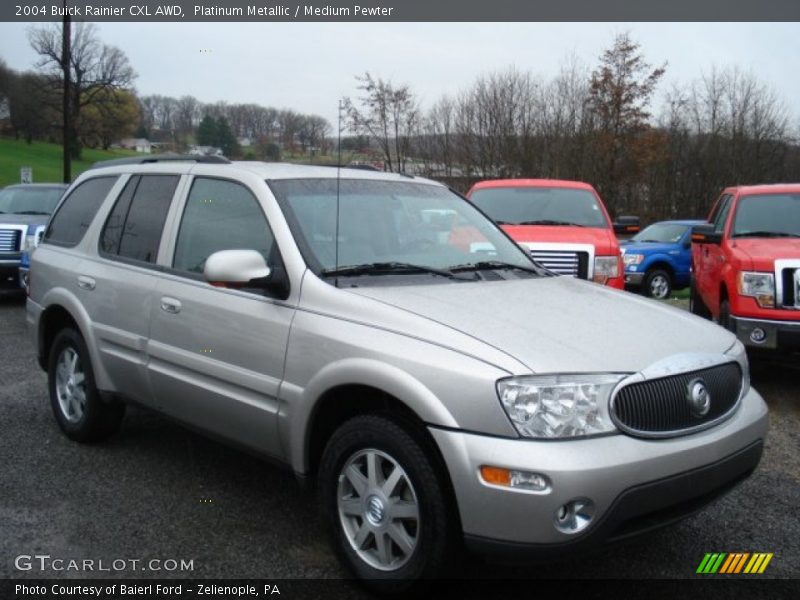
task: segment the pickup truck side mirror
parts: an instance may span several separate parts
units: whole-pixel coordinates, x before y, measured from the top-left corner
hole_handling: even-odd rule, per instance
[[[715,231],[713,224],[704,224],[702,225],[697,225],[692,228],[691,239],[692,243],[705,244],[714,244],[719,245],[722,241],[723,233]]]
[[[207,258],[204,268],[204,277],[210,284],[221,287],[231,287],[235,288],[248,287],[263,287],[270,280],[271,272],[263,256],[256,250],[242,249],[216,251]]]

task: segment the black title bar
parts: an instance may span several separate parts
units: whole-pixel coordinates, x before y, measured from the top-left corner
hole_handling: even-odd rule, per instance
[[[134,22],[293,22],[514,22],[581,21],[588,22],[629,21],[633,22],[684,21],[745,21],[749,22],[800,21],[800,0],[467,0],[328,0],[324,2],[313,0],[298,1],[218,0],[166,0],[159,2],[147,0],[4,0],[0,4],[0,22],[40,22],[61,20],[66,9],[75,21]]]

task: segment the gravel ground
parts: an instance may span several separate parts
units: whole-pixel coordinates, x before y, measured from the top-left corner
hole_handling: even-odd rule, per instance
[[[21,554],[45,554],[64,558],[193,560],[193,571],[170,573],[170,577],[327,578],[345,576],[329,548],[311,496],[299,490],[291,474],[177,426],[151,413],[130,409],[120,433],[101,446],[70,443],[58,430],[48,404],[44,373],[39,369],[25,328],[24,305],[20,299],[0,298],[0,565],[0,578],[34,576],[15,569],[14,558]],[[756,362],[753,371],[753,385],[763,394],[771,410],[771,428],[761,466],[749,480],[696,516],[673,527],[579,561],[521,568],[491,566],[493,577],[618,578],[691,578],[705,552],[775,552],[764,578],[800,578],[800,436],[800,370]],[[127,570],[117,574],[127,577],[158,577],[165,573]]]

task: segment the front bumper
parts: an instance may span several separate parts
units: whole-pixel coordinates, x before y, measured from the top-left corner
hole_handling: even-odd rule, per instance
[[[0,289],[19,289],[19,261],[2,260],[0,263]]]
[[[763,348],[767,350],[783,350],[796,351],[800,350],[800,321],[773,321],[765,319],[748,319],[731,315],[731,326],[739,339],[744,345],[753,348]]]
[[[641,286],[643,282],[645,273],[633,273],[625,272],[624,279],[626,285],[635,286]]]
[[[767,428],[767,409],[759,394],[751,389],[734,415],[716,427],[691,435],[660,440],[640,439],[620,434],[582,440],[542,441],[497,438],[455,431],[430,428],[448,467],[457,500],[465,539],[473,549],[492,552],[525,547],[535,552],[542,550],[549,556],[633,535],[673,521],[692,512],[748,475],[757,465]],[[482,464],[542,474],[552,483],[546,492],[527,492],[487,485],[478,476]],[[575,499],[590,499],[594,504],[594,516],[589,526],[578,533],[568,534],[556,529],[556,516],[561,506]]]
[[[800,351],[800,321],[781,321],[745,318],[731,316],[731,325],[739,340],[748,347],[760,348],[774,350]]]

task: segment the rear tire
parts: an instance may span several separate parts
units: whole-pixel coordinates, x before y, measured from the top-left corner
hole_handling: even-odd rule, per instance
[[[48,362],[48,385],[51,404],[57,423],[66,436],[78,442],[97,442],[105,439],[118,430],[125,411],[125,404],[107,403],[102,400],[96,387],[94,375],[87,346],[81,334],[73,328],[67,328],[60,331],[56,336],[51,347]]]
[[[420,584],[423,580],[445,576],[456,562],[460,551],[457,522],[448,506],[445,479],[438,471],[428,449],[411,428],[392,418],[372,414],[352,418],[335,431],[324,450],[319,472],[319,502],[330,527],[334,547],[341,560],[368,587],[377,592],[402,592]]]

